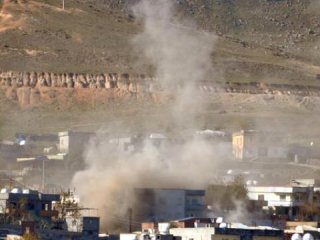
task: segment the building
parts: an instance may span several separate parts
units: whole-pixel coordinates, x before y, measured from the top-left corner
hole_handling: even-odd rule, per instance
[[[255,205],[263,211],[273,214],[277,216],[283,216],[288,219],[295,220],[305,216],[311,220],[318,217],[318,213],[313,216],[311,211],[310,216],[306,216],[302,212],[302,208],[307,205],[315,207],[314,211],[317,213],[317,209],[320,210],[320,187],[316,187],[314,179],[296,179],[298,180],[293,180],[289,186],[248,186],[248,196],[250,200],[254,202]]]
[[[25,155],[25,148],[22,146],[13,142],[7,141],[1,141],[0,144],[0,162],[1,162],[7,166],[11,164],[10,163],[18,157],[23,155],[24,153]]]
[[[68,232],[80,232],[88,236],[97,236],[99,235],[100,219],[97,217],[92,217],[84,216],[76,219],[69,217],[66,218]]]
[[[142,222],[147,221],[154,221],[159,222],[164,221],[168,221],[172,219],[179,219],[189,217],[203,217],[205,210],[205,201],[204,203],[205,191],[203,190],[172,189],[141,189],[135,189],[136,199],[136,206],[133,212],[137,215],[133,217]]]
[[[149,134],[138,134],[131,136],[123,136],[113,137],[109,138],[109,143],[113,145],[114,147],[113,149],[118,151],[122,153],[126,153],[131,154],[131,153],[141,151],[145,145],[150,144],[154,147],[160,150],[167,144],[171,141],[164,135],[160,133],[151,133]]]
[[[74,154],[85,146],[93,135],[93,133],[83,132],[66,131],[64,132],[60,132],[58,133],[59,139],[59,151],[62,153],[70,154]]]
[[[22,237],[25,233],[32,233],[33,236],[37,236],[36,240],[37,239],[50,240],[54,239],[55,240],[63,240],[67,239],[80,240],[91,240],[106,239],[110,239],[105,236],[99,236],[99,218],[87,217],[82,217],[82,226],[77,231],[59,230],[61,229],[40,228],[36,227],[35,222],[27,221],[29,222],[22,221],[20,225],[16,225],[0,224],[0,235],[1,239],[26,239]]]
[[[58,137],[59,135],[59,145],[58,149],[60,153],[66,155],[66,166],[71,169],[75,170],[84,168],[83,167],[84,162],[83,158],[83,154],[86,148],[86,146],[89,142],[93,135],[93,133],[85,132],[65,131],[67,132],[59,132]]]
[[[271,159],[288,159],[288,141],[286,136],[280,133],[270,132],[266,132],[251,130],[246,131],[242,130],[232,134],[232,151],[234,159],[241,160]]]
[[[284,231],[285,239],[319,239],[320,237],[320,231],[318,227],[318,222],[299,222],[296,221],[292,222],[287,222]]]
[[[60,214],[63,210],[58,203],[62,202],[61,198],[59,194],[45,194],[27,189],[14,188],[11,192],[6,189],[2,189],[0,193],[0,220],[7,219],[0,222],[0,236],[7,237],[11,234],[16,237],[18,237],[13,239],[22,239],[20,236],[27,232],[30,232],[36,235],[41,239],[75,239],[79,240],[92,239],[107,239],[104,237],[99,238],[99,233],[100,221],[99,217],[76,215],[78,216],[68,215],[62,219]]]
[[[239,228],[235,227],[227,227],[225,228],[215,228],[215,233],[212,237],[212,240],[279,240],[283,239],[283,231],[277,229],[265,227],[243,227]]]
[[[2,189],[0,193],[0,214],[11,216],[13,221],[22,219],[27,217],[35,220],[44,219],[49,220],[53,217],[58,217],[58,212],[53,207],[54,202],[60,201],[60,195],[56,194],[43,194],[37,191],[34,191],[27,189],[14,188],[13,190],[9,191],[6,189]]]
[[[155,234],[156,233],[164,234],[168,234],[169,232],[170,227],[174,226],[176,228],[185,228],[206,227],[214,227],[215,225],[215,219],[208,218],[188,217],[186,218],[180,219],[169,222],[158,222],[160,223],[154,222],[145,222],[141,224],[141,226],[142,232],[146,232]]]
[[[169,233],[175,237],[179,237],[183,240],[278,240],[283,239],[283,231],[281,230],[269,227],[264,227],[256,226],[252,227],[237,223],[233,223],[229,224],[225,223],[220,223],[219,226],[211,227],[204,227],[182,228],[170,228]]]
[[[181,239],[182,240],[211,240],[213,235],[215,234],[215,228],[211,227],[201,227],[199,228],[171,228],[169,231],[170,234],[176,237],[180,237]]]

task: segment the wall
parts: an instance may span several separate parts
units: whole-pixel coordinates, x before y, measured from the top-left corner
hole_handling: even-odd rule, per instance
[[[287,138],[285,134],[270,132],[248,131],[239,131],[241,132],[234,133],[232,137],[233,154],[235,159],[243,160],[244,159],[268,158],[279,159],[288,159],[288,153],[289,147],[287,142]]]
[[[183,190],[167,189],[156,189],[155,192],[155,214],[160,221],[166,221],[176,219],[184,218],[185,216],[185,191]]]
[[[172,228],[169,233],[175,236],[180,236],[181,238],[181,240],[210,240],[215,232],[215,229],[213,228]]]
[[[212,238],[210,239],[215,240],[240,240],[240,236],[234,235],[230,235],[216,234],[217,235],[212,235]]]

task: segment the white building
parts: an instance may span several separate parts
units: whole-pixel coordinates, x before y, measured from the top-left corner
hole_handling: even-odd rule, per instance
[[[315,181],[311,179],[302,179],[300,180],[293,180],[289,186],[251,186],[247,187],[248,191],[248,196],[250,200],[255,201],[261,205],[262,205],[264,210],[272,210],[276,213],[281,215],[285,215],[292,219],[296,217],[299,213],[299,207],[309,204],[313,203],[320,208],[320,187],[315,187]]]
[[[205,239],[210,240],[215,233],[215,228],[211,227],[207,227],[203,228],[172,228],[169,230],[170,234],[174,235],[175,236],[181,237],[181,240],[207,240]]]

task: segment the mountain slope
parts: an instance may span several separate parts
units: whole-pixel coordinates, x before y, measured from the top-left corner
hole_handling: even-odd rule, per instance
[[[153,73],[147,61],[138,61],[140,55],[134,51],[130,42],[133,36],[142,30],[141,24],[137,22],[130,12],[130,7],[135,1],[121,0],[96,1],[90,0],[66,0],[66,9],[61,10],[61,0],[15,0],[3,0],[0,18],[0,36],[1,40],[0,51],[0,70],[30,71],[77,72],[118,72]],[[315,11],[316,3],[311,0],[282,0],[278,1],[264,0],[229,0],[225,1],[217,0],[212,1],[204,0],[176,0],[177,19],[186,17],[194,21],[204,30],[216,32],[220,37],[213,58],[213,63],[219,73],[218,78],[228,81],[240,80],[247,81],[288,82],[293,84],[302,83],[319,85],[315,75],[320,73],[319,67],[320,61],[318,47],[319,47],[320,17]]]

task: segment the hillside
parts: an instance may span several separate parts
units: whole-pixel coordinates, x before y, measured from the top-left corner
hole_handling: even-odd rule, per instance
[[[130,4],[136,1],[112,0],[108,1],[70,0],[66,1],[66,8],[61,10],[61,0],[16,0],[3,0],[0,18],[0,35],[1,39],[0,52],[1,56],[0,65],[1,70],[29,71],[78,72],[111,72],[152,73],[152,69],[146,62],[140,61],[140,56],[132,48],[131,40],[133,36],[142,30],[141,25],[134,17],[130,11]],[[320,31],[320,19],[315,7],[316,1],[282,0],[278,1],[262,0],[213,1],[201,0],[176,0],[177,10],[177,19],[186,17],[196,22],[203,30],[216,32],[220,37],[213,58],[219,78],[227,80],[289,82],[295,83],[318,84],[316,74],[320,73],[320,61],[318,47]]]
[[[290,120],[290,129],[294,129],[302,120],[311,126],[316,126],[315,118],[318,112],[318,97],[308,96],[287,96],[280,92],[320,87],[320,59],[319,47],[320,33],[319,3],[315,0],[175,0],[176,11],[174,22],[187,18],[194,22],[199,30],[216,33],[218,37],[212,57],[214,72],[208,73],[205,81],[223,87],[232,83],[252,85],[277,84],[283,85],[279,94],[274,96],[229,93],[205,94],[212,108],[198,118],[206,119],[200,128],[248,128],[267,124],[281,126]],[[142,23],[137,20],[130,9],[137,0],[65,0],[65,10],[62,9],[61,0],[1,0],[0,5],[0,71],[31,72],[62,74],[77,73],[91,74],[112,73],[153,76],[154,69],[131,44],[132,38],[142,31]],[[69,128],[87,130],[94,130],[107,123],[115,122],[125,128],[136,129],[162,129],[167,127],[171,117],[160,116],[166,108],[165,102],[155,106],[145,96],[138,98],[129,93],[123,94],[118,90],[68,89],[36,89],[34,93],[43,96],[39,104],[25,107],[19,100],[25,96],[24,91],[5,87],[0,94],[0,112],[1,136],[11,136],[18,131],[52,132]],[[96,102],[96,97],[104,100]],[[120,116],[121,122],[117,120]]]

